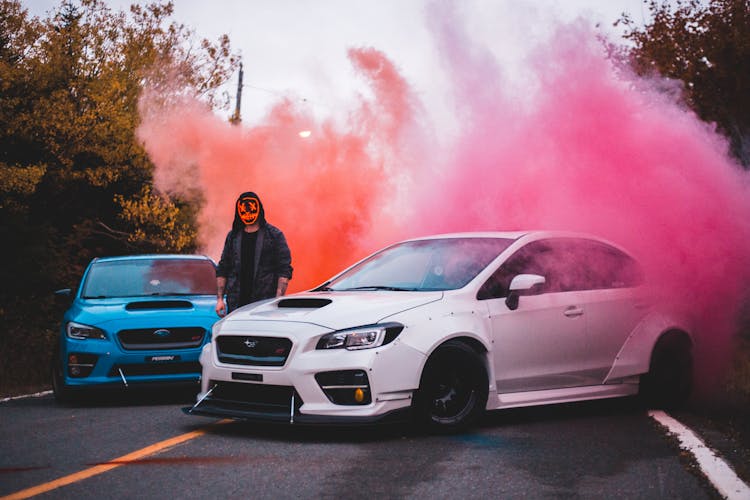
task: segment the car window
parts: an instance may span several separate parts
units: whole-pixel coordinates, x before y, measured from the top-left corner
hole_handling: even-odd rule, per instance
[[[642,281],[642,272],[636,261],[618,249],[597,241],[591,240],[567,238],[558,238],[531,242],[517,251],[507,259],[480,289],[477,296],[478,300],[506,297],[511,280],[519,274],[537,274],[545,277],[546,281],[543,286],[535,288],[534,293],[550,293],[638,286]]]
[[[103,261],[93,263],[87,275],[81,294],[84,298],[127,297],[169,295],[204,295],[215,294],[216,290],[215,267],[211,261],[195,259],[133,259],[135,260]]]
[[[553,245],[546,241],[536,241],[528,244],[518,250],[506,260],[481,288],[477,295],[480,300],[507,296],[510,284],[513,278],[520,274],[536,274],[546,277],[546,283],[537,289],[538,294],[552,291],[556,287],[555,282],[557,273],[553,264],[555,260],[556,253]]]
[[[579,289],[603,289],[632,287],[640,285],[643,281],[643,273],[639,264],[631,257],[618,249],[600,242],[589,240],[576,240],[577,252],[585,259],[580,268],[586,270],[581,275],[582,281],[579,285]]]
[[[329,290],[345,290],[388,287],[400,289],[420,291],[457,289],[463,287],[500,254],[513,240],[501,238],[445,238],[406,242],[387,248],[371,257],[327,284]]]

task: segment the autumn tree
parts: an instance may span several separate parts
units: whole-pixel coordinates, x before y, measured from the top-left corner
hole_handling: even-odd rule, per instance
[[[627,13],[618,21],[626,27],[625,37],[634,44],[628,51],[632,65],[640,75],[658,74],[682,82],[685,101],[702,120],[716,124],[719,131],[728,137],[732,152],[746,168],[750,165],[750,0],[679,0],[675,2],[651,0],[648,5],[651,20],[640,28]]]
[[[0,0],[0,235],[4,248],[0,268],[0,350],[4,355],[0,384],[13,378],[7,358],[9,351],[17,357],[33,356],[16,345],[12,332],[23,331],[28,345],[30,333],[44,331],[51,337],[60,311],[51,306],[53,289],[74,285],[86,263],[94,256],[149,252],[188,252],[196,249],[195,217],[200,199],[177,199],[155,191],[152,180],[153,165],[134,135],[139,122],[138,99],[146,87],[164,99],[195,95],[212,107],[227,106],[219,90],[237,64],[226,35],[215,42],[197,39],[193,30],[172,20],[172,2],[132,6],[128,12],[111,10],[102,0],[65,0],[45,19],[30,16],[19,0]],[[30,348],[44,351],[50,339],[32,339]]]

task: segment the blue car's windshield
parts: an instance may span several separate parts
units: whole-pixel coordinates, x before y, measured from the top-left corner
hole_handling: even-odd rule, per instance
[[[445,238],[405,242],[385,249],[326,284],[324,289],[333,291],[352,290],[399,290],[414,291],[447,290],[462,288],[512,243],[513,239],[499,238]]]
[[[94,263],[88,273],[82,291],[82,298],[90,298],[129,297],[171,295],[208,295],[216,293],[216,282],[215,267],[211,261],[195,259],[141,259],[114,261],[102,261]]]

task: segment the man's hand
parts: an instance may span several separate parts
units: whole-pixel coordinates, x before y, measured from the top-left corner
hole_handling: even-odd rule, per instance
[[[226,315],[226,305],[223,299],[223,297],[218,297],[217,299],[216,312],[219,317],[222,317]]]
[[[224,299],[224,296],[226,284],[226,277],[217,277],[217,299],[216,312],[219,317],[222,317],[226,315],[227,309]]]
[[[278,280],[277,286],[276,297],[282,296],[285,295],[289,280],[285,277],[279,277]]]

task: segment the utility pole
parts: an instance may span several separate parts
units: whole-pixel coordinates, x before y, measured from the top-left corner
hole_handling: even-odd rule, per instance
[[[240,61],[239,68],[239,75],[237,91],[236,104],[235,110],[229,121],[234,125],[240,124],[241,120],[241,98],[243,82],[243,65]]]

